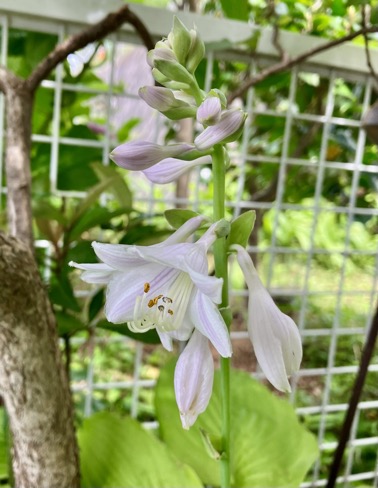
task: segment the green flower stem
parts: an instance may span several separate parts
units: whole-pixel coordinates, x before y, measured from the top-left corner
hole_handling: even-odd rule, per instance
[[[222,430],[221,485],[222,488],[229,488],[231,484],[230,455],[230,421],[231,417],[230,412],[230,358],[221,358],[221,387],[222,409]],[[215,145],[213,155],[213,180],[214,184],[213,197],[213,214],[215,222],[225,217],[225,163],[222,145]],[[220,308],[226,309],[228,306],[228,272],[226,246],[225,236],[217,239],[214,245],[214,250],[215,272],[217,277],[223,278],[222,301]],[[230,329],[230,320],[226,320],[226,325]]]

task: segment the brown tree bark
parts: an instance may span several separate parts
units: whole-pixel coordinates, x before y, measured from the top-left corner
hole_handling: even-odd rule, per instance
[[[27,88],[25,81],[15,76],[9,75],[6,96],[6,119],[7,123],[6,162],[5,166],[7,181],[7,210],[10,235],[16,236],[33,248],[32,212],[31,207],[31,181],[30,160],[31,126],[33,95]]]
[[[61,360],[57,340],[55,319],[30,248],[18,239],[0,234],[0,275],[2,279],[0,298],[0,391],[9,416],[13,442],[13,467],[16,488],[79,488],[78,454],[76,445],[70,392],[68,382]]]

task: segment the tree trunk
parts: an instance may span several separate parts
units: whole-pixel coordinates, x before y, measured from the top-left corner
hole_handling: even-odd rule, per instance
[[[7,202],[9,234],[19,238],[33,249],[32,215],[31,208],[31,182],[30,159],[31,124],[33,96],[26,88],[25,81],[12,76],[6,92],[7,133],[6,154]]]
[[[16,488],[79,488],[78,452],[73,425],[73,415],[70,392],[66,375],[61,361],[55,319],[30,248],[19,240],[0,233],[0,275],[2,279],[0,298],[0,393],[3,397],[8,414],[13,438],[13,467]]]

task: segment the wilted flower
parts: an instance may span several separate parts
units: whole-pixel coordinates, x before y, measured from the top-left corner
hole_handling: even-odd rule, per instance
[[[109,321],[115,323],[127,322],[131,331],[143,333],[151,329],[156,329],[164,346],[171,351],[173,338],[186,341],[190,336],[194,327],[210,340],[221,355],[227,357],[231,355],[231,345],[228,331],[221,315],[215,304],[221,301],[222,280],[208,275],[207,251],[216,238],[216,224],[212,225],[206,233],[195,243],[184,242],[195,232],[203,220],[202,216],[191,219],[164,242],[153,246],[141,246],[93,243],[95,254],[104,262],[97,265],[69,263],[85,271],[83,278],[91,282],[93,275],[98,282],[107,283],[105,314]]]
[[[174,384],[176,399],[179,409],[181,419],[184,429],[189,429],[195,422],[199,414],[205,411],[209,402],[212,391],[214,372],[214,364],[209,345],[209,340],[196,330],[195,330],[184,350],[181,354],[176,365],[174,379]]]
[[[248,319],[248,330],[259,365],[267,378],[275,388],[281,391],[292,391],[287,377],[299,370],[302,354],[302,348],[300,336],[297,326],[291,318],[280,311],[263,285],[247,251],[238,244],[231,247],[237,251],[237,259],[242,270],[249,290]]]
[[[206,128],[203,132],[198,135],[194,141],[196,147],[200,150],[205,150],[210,148],[217,144],[222,143],[230,142],[237,139],[239,136],[243,127],[246,116],[244,112],[238,109],[225,110],[221,115],[219,122]]]

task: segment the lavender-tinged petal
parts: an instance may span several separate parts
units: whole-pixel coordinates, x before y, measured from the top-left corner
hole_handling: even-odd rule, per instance
[[[128,271],[130,268],[146,264],[146,259],[137,252],[139,248],[143,255],[143,250],[156,249],[185,242],[201,225],[205,219],[203,216],[195,216],[186,222],[163,242],[148,247],[141,246],[118,244],[113,244],[93,242],[92,245],[98,258],[109,266],[115,269]],[[76,267],[81,267],[85,265],[77,265]],[[95,264],[96,269],[99,265]],[[108,268],[102,268],[105,270]]]
[[[195,231],[199,228],[206,218],[200,215],[192,218],[188,220],[178,229],[162,243],[155,245],[155,247],[163,245],[167,245],[176,244],[181,242],[185,242],[188,238],[192,236]]]
[[[107,284],[116,272],[113,268],[103,263],[94,263],[82,264],[71,261],[68,265],[85,271],[80,276],[83,281],[89,283],[103,284]]]
[[[222,357],[230,357],[232,354],[232,347],[229,332],[219,311],[210,298],[206,296],[198,291],[190,307],[190,316],[196,329],[209,339]]]
[[[151,182],[159,184],[165,184],[170,183],[176,180],[191,168],[198,165],[211,164],[211,156],[204,156],[192,161],[187,161],[171,158],[164,159],[155,165],[143,171],[145,175]]]
[[[193,145],[183,143],[164,146],[145,141],[133,141],[121,145],[115,148],[110,155],[110,157],[117,165],[127,169],[136,171],[140,170],[144,170],[150,167],[164,159],[172,157],[176,157],[193,149]]]
[[[240,110],[228,110],[223,113],[219,122],[215,125],[207,127],[204,131],[197,136],[194,142],[196,147],[200,150],[206,150],[211,148],[215,145],[227,139],[238,131],[243,125],[245,118],[245,114]]]
[[[219,122],[222,108],[220,99],[217,97],[210,97],[205,99],[199,107],[197,111],[197,121],[203,125],[213,125]]]
[[[161,87],[149,86],[145,86],[140,88],[138,93],[141,98],[150,106],[158,111],[163,112],[168,110],[176,106],[177,102],[171,90],[167,88]]]
[[[136,250],[137,246],[117,244],[112,244],[93,242],[92,246],[98,258],[110,267],[122,271],[128,271],[136,267],[139,267],[146,264],[145,260],[139,256]]]
[[[195,422],[199,414],[205,411],[209,402],[211,396],[213,383],[214,369],[213,359],[208,344],[208,340],[195,330],[189,342],[180,356],[176,365],[174,379],[174,384],[176,399],[179,410],[182,423],[184,429],[189,429]]]
[[[248,321],[248,331],[259,363],[268,380],[280,391],[290,391],[290,385],[286,377],[298,371],[302,357],[302,349],[299,331],[293,320],[280,311],[263,285],[253,265],[251,258],[245,249],[238,245],[234,245],[233,249],[237,250],[237,258],[244,275],[249,290]]]
[[[175,268],[179,270],[186,270],[184,264],[184,260],[185,256],[190,250],[194,245],[190,243],[180,243],[167,246],[153,247],[143,246],[135,247],[136,251],[141,258],[152,263],[157,263],[171,268]]]

